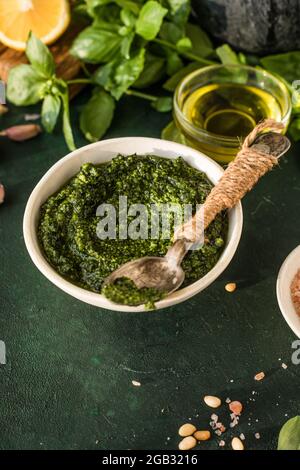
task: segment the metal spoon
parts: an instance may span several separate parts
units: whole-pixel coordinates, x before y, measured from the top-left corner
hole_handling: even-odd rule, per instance
[[[115,282],[117,279],[126,277],[132,280],[138,288],[150,287],[162,292],[169,294],[178,289],[184,280],[185,274],[180,265],[185,256],[194,243],[186,239],[182,238],[176,240],[170,248],[164,257],[144,257],[125,263],[106,278],[104,285]],[[288,138],[279,133],[269,132],[260,135],[256,138],[250,148],[273,156],[279,158],[290,148],[290,142]],[[223,207],[212,215],[213,219],[204,221],[204,229],[208,226],[218,213],[229,207]],[[244,196],[247,190],[239,193],[238,200]],[[227,174],[227,169],[222,176],[223,183],[226,178]],[[205,209],[206,201],[200,210]],[[218,189],[219,182],[214,188]],[[256,179],[251,186],[256,183]]]

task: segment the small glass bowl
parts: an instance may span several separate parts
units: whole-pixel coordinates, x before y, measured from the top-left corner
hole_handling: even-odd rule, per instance
[[[199,69],[186,76],[180,83],[175,91],[174,100],[174,119],[177,127],[185,137],[188,145],[201,151],[221,163],[227,163],[235,158],[241,144],[241,138],[237,137],[229,137],[212,133],[203,128],[198,127],[183,113],[184,105],[188,97],[198,89],[208,85],[223,84],[240,84],[257,88],[267,92],[273,96],[279,105],[281,114],[280,120],[285,126],[284,133],[288,126],[291,113],[291,102],[289,92],[284,83],[270,73],[263,70],[249,66],[241,65],[214,65]],[[268,115],[278,120],[278,116]]]

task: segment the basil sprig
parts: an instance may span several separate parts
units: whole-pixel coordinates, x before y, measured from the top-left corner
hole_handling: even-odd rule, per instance
[[[55,75],[55,65],[53,57],[49,50],[34,34],[30,33],[27,43],[26,54],[30,64],[23,64],[13,68],[9,75],[7,87],[7,98],[13,103],[20,106],[32,105],[42,100],[42,123],[46,131],[51,133],[54,129],[60,114],[61,106],[63,109],[63,130],[66,142],[70,150],[74,150],[75,147],[72,130],[70,125],[69,106],[68,86],[66,82]]]

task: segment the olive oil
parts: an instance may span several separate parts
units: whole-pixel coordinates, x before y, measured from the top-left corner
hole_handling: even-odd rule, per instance
[[[258,122],[265,118],[271,118],[280,121],[282,117],[282,112],[280,104],[275,97],[266,91],[256,87],[234,83],[230,84],[224,84],[212,84],[198,88],[187,97],[184,103],[182,111],[185,116],[192,124],[198,128],[222,137],[237,138],[241,139],[248,135]]]
[[[244,65],[215,65],[201,68],[189,74],[181,81],[176,90],[174,100],[174,118],[175,124],[185,142],[192,147],[197,149],[221,163],[227,163],[235,158],[246,135],[250,133],[257,123],[266,118],[272,118],[277,121],[283,123],[285,132],[289,122],[291,111],[291,102],[288,89],[285,84],[271,74],[264,70]]]

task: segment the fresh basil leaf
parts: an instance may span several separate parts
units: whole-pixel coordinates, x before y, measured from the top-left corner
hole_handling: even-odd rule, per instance
[[[162,39],[171,43],[175,44],[183,37],[183,33],[182,29],[177,26],[176,24],[166,21],[164,21],[160,30],[159,35]]]
[[[193,53],[201,57],[205,58],[212,54],[213,50],[213,46],[211,41],[207,34],[197,25],[190,23],[186,24],[186,35],[191,41],[192,45]]]
[[[121,55],[128,59],[130,58],[130,51],[132,43],[134,39],[135,34],[134,33],[130,33],[130,34],[124,37],[121,44],[121,50],[120,48],[121,54]]]
[[[118,58],[114,61],[107,64],[96,71],[94,77],[95,82],[103,87],[112,94],[112,96],[118,100],[126,91],[139,77],[144,67],[145,59],[145,50],[143,47],[136,55],[129,59]]]
[[[108,5],[111,10],[115,5],[121,8],[125,8],[131,11],[136,15],[138,15],[140,8],[140,3],[143,3],[138,0],[85,0],[87,4],[87,10],[91,17],[95,18],[103,12],[102,7]]]
[[[61,95],[62,102],[63,106],[63,131],[66,143],[67,143],[68,149],[72,151],[76,149],[70,120],[69,99],[68,91],[65,92],[65,93]]]
[[[178,72],[179,70],[183,68],[183,62],[178,53],[174,51],[167,48],[165,48],[166,55],[167,59],[167,65],[166,70],[168,75],[171,76]]]
[[[171,141],[186,145],[186,140],[183,134],[179,131],[174,122],[175,121],[171,121],[163,130],[161,136],[162,139]]]
[[[112,0],[85,0],[87,7],[87,11],[89,15],[93,18],[95,18],[97,15],[99,11],[99,8],[109,4],[112,3]]]
[[[281,76],[286,80],[290,82],[294,81],[300,77],[300,51],[294,51],[281,54],[272,55],[261,58],[260,61],[264,68],[272,72],[278,73]]]
[[[185,24],[186,24],[191,11],[191,4],[190,0],[167,0],[167,6],[169,7],[170,11],[170,15],[173,21],[177,24],[181,26],[185,26]]]
[[[148,0],[143,6],[139,14],[136,24],[136,32],[146,40],[153,40],[158,34],[162,24],[164,16],[166,15],[168,10],[164,8],[156,1]]]
[[[55,71],[55,65],[53,57],[50,51],[46,45],[38,38],[31,32],[30,32],[28,40],[26,46],[26,55],[29,61],[33,67],[38,73],[47,78],[51,78]]]
[[[115,102],[111,95],[107,93],[102,89],[97,88],[93,93],[92,97],[84,107],[80,116],[80,128],[87,140],[94,142],[98,141],[106,132],[110,126],[114,115],[115,107]]]
[[[157,100],[152,102],[151,105],[154,109],[160,112],[169,112],[172,110],[173,106],[173,101],[172,97],[159,97]]]
[[[138,79],[134,82],[133,86],[136,88],[144,88],[148,87],[161,80],[165,74],[165,65],[166,61],[163,57],[156,56],[147,51],[146,53],[144,67]]]
[[[48,133],[52,133],[55,127],[60,112],[61,106],[61,101],[59,96],[55,96],[50,94],[45,96],[42,107],[42,122],[43,126]]]
[[[186,66],[182,68],[172,76],[164,83],[163,88],[171,92],[175,90],[177,86],[184,77],[195,70],[199,69],[201,67],[198,62],[192,62]]]
[[[241,64],[243,65],[247,65],[247,59],[246,55],[241,52],[239,52],[238,55],[238,59],[240,63]]]
[[[237,54],[234,52],[228,44],[224,44],[218,48],[217,47],[216,52],[221,61],[223,65],[229,65],[240,64]]]
[[[111,61],[119,51],[120,46],[123,38],[113,31],[105,30],[96,25],[87,28],[80,33],[75,40],[71,48],[71,54],[87,63],[98,63]]]
[[[177,42],[176,46],[179,52],[183,53],[188,51],[192,49],[192,43],[190,39],[186,37],[184,37]]]
[[[132,28],[136,25],[135,24],[137,18],[132,12],[132,11],[127,8],[125,8],[121,10],[120,15],[121,20],[126,27]]]
[[[115,0],[118,5],[122,8],[125,8],[131,11],[136,15],[138,15],[140,10],[141,4],[142,2],[143,4],[143,0],[142,1],[138,0],[133,1],[129,0]]]
[[[296,417],[289,419],[283,426],[281,430],[279,435],[278,446],[278,450],[300,450],[300,416],[296,416]]]
[[[21,64],[11,69],[8,77],[7,90],[7,97],[9,101],[18,106],[23,106],[35,104],[42,99],[42,92],[45,86],[45,79],[35,71],[31,65],[25,64]]]

